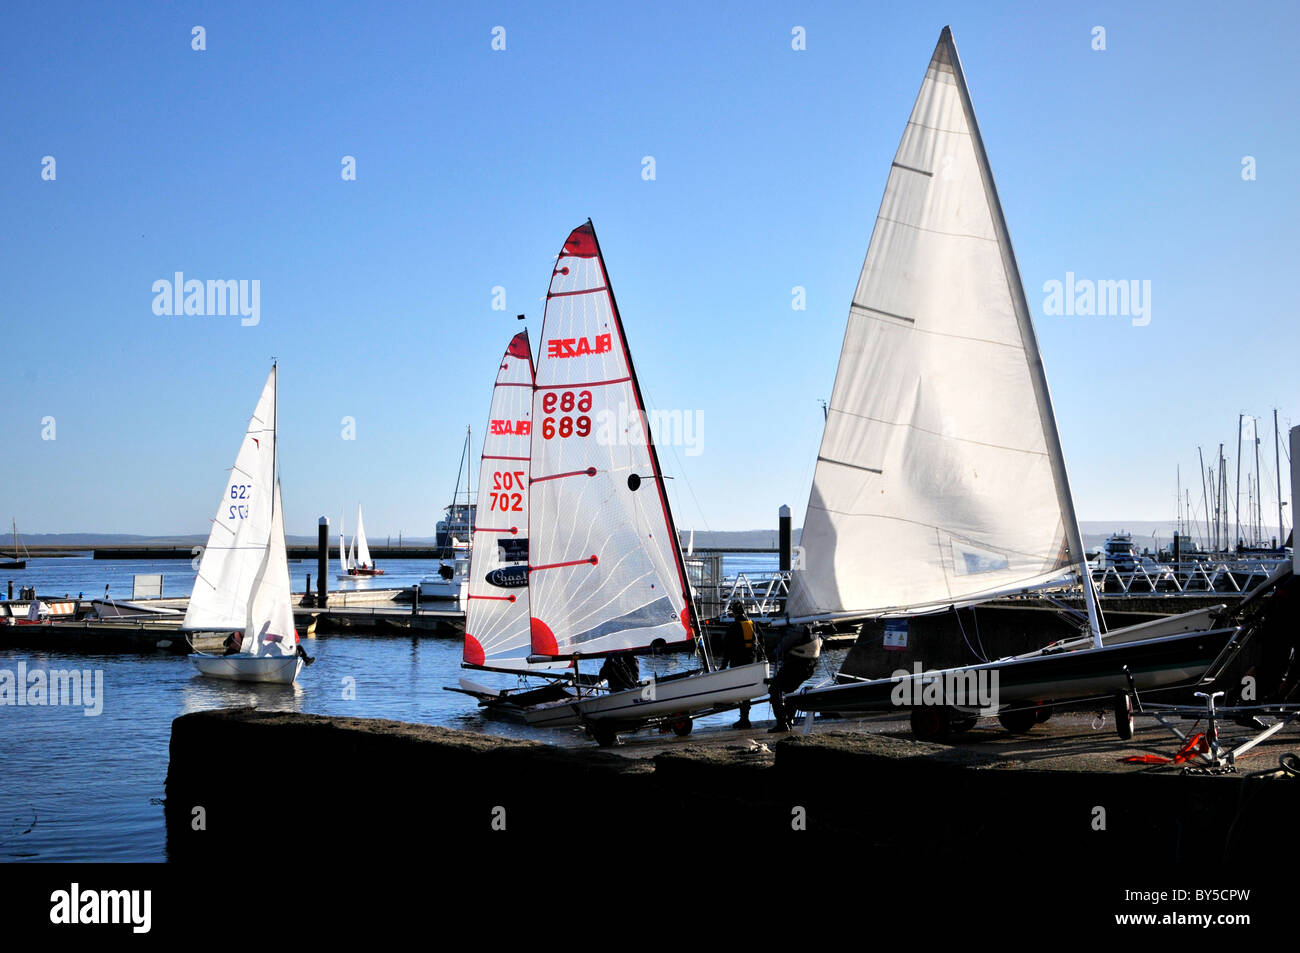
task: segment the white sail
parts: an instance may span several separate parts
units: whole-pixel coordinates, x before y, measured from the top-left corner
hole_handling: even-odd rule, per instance
[[[341,513],[339,528],[339,552],[340,572],[346,574],[350,568],[345,540],[344,523],[342,514]]]
[[[969,603],[1052,580],[1084,559],[1050,400],[1023,288],[951,34],[944,28],[894,159],[850,312],[801,539],[802,565],[794,574],[788,612],[796,620],[916,612]]]
[[[533,363],[527,331],[514,335],[498,368],[482,450],[477,510],[471,536],[470,569],[463,658],[465,665],[526,670],[532,667],[527,660],[531,650],[528,575],[528,482],[533,386]]]
[[[275,484],[273,513],[270,535],[260,569],[252,584],[245,630],[241,651],[253,655],[291,655],[296,652],[297,640],[294,624],[283,524],[283,513],[278,479]]]
[[[571,232],[554,267],[546,304],[533,401],[529,517],[531,635],[534,655],[547,657],[586,656],[686,641],[693,637],[680,550],[622,326],[590,221]]]
[[[272,530],[276,368],[271,368],[222,495],[201,560],[183,625],[186,630],[241,631],[246,627],[253,584],[263,564]]]
[[[358,505],[357,529],[354,538],[355,555],[354,566],[368,568],[372,566],[370,553],[364,529],[360,505]]]
[[[354,531],[354,534],[352,542],[348,552],[347,563],[347,569],[350,570],[356,568],[357,564],[356,557],[356,535]]]

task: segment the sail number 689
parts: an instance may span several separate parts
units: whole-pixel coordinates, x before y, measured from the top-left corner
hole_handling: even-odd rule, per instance
[[[564,416],[557,418],[550,416],[544,418],[542,424],[542,436],[548,440],[558,436],[564,439],[571,436],[588,437],[591,432],[591,418],[585,415],[591,410],[593,401],[591,392],[585,390],[577,393],[566,391],[559,392],[551,391],[544,395],[542,403],[544,413],[551,415],[558,409]],[[576,417],[569,416],[575,409],[581,414]]]

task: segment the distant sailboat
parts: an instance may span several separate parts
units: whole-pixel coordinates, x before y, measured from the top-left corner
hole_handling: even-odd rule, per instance
[[[29,555],[25,547],[20,548],[15,519],[12,521],[13,539],[13,559],[4,562],[0,562],[0,569],[7,570],[21,570],[26,568],[27,562]]]
[[[617,652],[641,653],[698,641],[700,634],[679,543],[628,345],[591,221],[571,232],[555,264],[547,298],[532,404],[528,514],[528,572],[532,660],[543,661],[600,658]],[[540,726],[587,725],[601,744],[611,743],[619,730],[630,730],[656,719],[672,719],[678,732],[690,731],[690,715],[766,695],[768,667],[764,662],[709,672],[708,653],[700,649],[706,668],[683,677],[647,680],[639,687],[539,706],[524,713],[528,723]],[[632,421],[627,429],[615,430],[614,421]]]
[[[374,567],[364,529],[361,507],[358,503],[357,527],[353,540],[353,553],[349,555],[349,561],[348,574],[354,576],[375,576],[384,574],[384,570]]]
[[[1090,636],[1034,653],[951,671],[997,671],[1002,703],[1034,704],[1123,692],[1130,671],[1140,690],[1196,681],[1225,653],[1237,630],[1229,625],[1208,632],[1209,613],[1194,613],[1102,634],[1041,357],[1011,243],[950,30],[943,29],[892,166],[850,311],[802,535],[803,567],[794,571],[787,610],[792,621],[845,620],[923,614],[983,602],[1002,594],[1053,583],[1073,570],[1083,586]],[[900,677],[808,689],[792,699],[803,711],[855,711],[889,707]],[[1028,730],[1036,715],[1004,716],[1008,728]],[[946,673],[926,673],[926,683]]]
[[[304,663],[294,625],[277,468],[277,369],[273,364],[220,500],[181,630],[239,634],[239,652],[227,655],[192,654],[191,658],[202,675],[240,681],[292,684]]]

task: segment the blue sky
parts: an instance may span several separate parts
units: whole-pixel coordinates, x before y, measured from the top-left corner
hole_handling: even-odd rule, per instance
[[[7,369],[0,415],[0,499],[30,532],[204,532],[272,355],[280,358],[281,462],[289,533],[311,533],[316,517],[364,502],[371,537],[429,535],[452,490],[466,424],[481,435],[497,359],[525,313],[536,341],[551,261],[570,228],[593,217],[649,404],[701,413],[701,454],[663,449],[680,527],[739,529],[771,525],[782,502],[801,520],[849,303],[896,145],[941,27],[952,24],[1034,312],[1081,519],[1170,519],[1176,466],[1195,473],[1197,444],[1233,443],[1238,412],[1260,415],[1271,476],[1271,408],[1299,423],[1294,298],[1300,164],[1292,44],[1299,18],[1293,4],[1078,4],[801,4],[139,5],[50,3],[0,13],[0,54],[6,90],[0,146],[0,326]],[[153,283],[173,275],[260,280],[262,320],[153,314]],[[1151,319],[1042,315],[1043,282],[1077,277],[1152,281]],[[340,178],[342,156],[356,157],[356,182]],[[206,51],[191,50],[193,25],[206,28]],[[805,27],[807,50],[791,50],[792,27]],[[806,287],[807,310],[792,310],[792,287]],[[41,180],[43,156],[55,156],[57,179]],[[1106,27],[1106,51],[1090,48],[1095,25]],[[1257,180],[1242,181],[1245,155],[1256,157]],[[506,288],[506,311],[492,310],[493,287]],[[343,417],[356,418],[356,440],[341,439]],[[505,27],[506,50],[491,49],[493,27]],[[654,156],[656,179],[642,179],[642,157]],[[56,440],[42,440],[42,418],[54,417]]]

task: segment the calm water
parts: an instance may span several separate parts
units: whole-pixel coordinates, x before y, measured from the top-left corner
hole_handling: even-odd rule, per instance
[[[69,655],[0,649],[0,669],[15,672],[20,661],[31,669],[98,671],[103,679],[102,713],[88,718],[80,707],[0,706],[0,861],[160,861],[166,859],[162,807],[171,721],[181,714],[206,709],[252,705],[267,709],[392,719],[557,742],[586,743],[580,732],[534,731],[524,726],[480,716],[472,699],[442,689],[460,678],[458,641],[383,637],[334,636],[305,643],[317,660],[292,687],[252,687],[197,677],[189,660],[174,656]],[[114,597],[129,598],[133,573],[163,572],[165,596],[188,594],[194,575],[187,561],[94,561],[87,559],[32,559],[29,570],[12,574],[16,585],[34,585],[40,594],[102,595],[105,583]],[[433,562],[394,560],[384,565],[391,574],[376,583],[361,579],[358,587],[409,585],[434,569]],[[726,572],[774,569],[774,557],[728,557]],[[642,665],[663,672],[692,663],[680,655]],[[349,675],[356,680],[356,699],[344,700],[341,681]],[[510,677],[475,672],[476,681],[511,684]],[[313,564],[290,564],[296,587]],[[729,723],[735,714],[723,713],[701,723]],[[755,705],[754,718],[771,717],[767,705]]]

